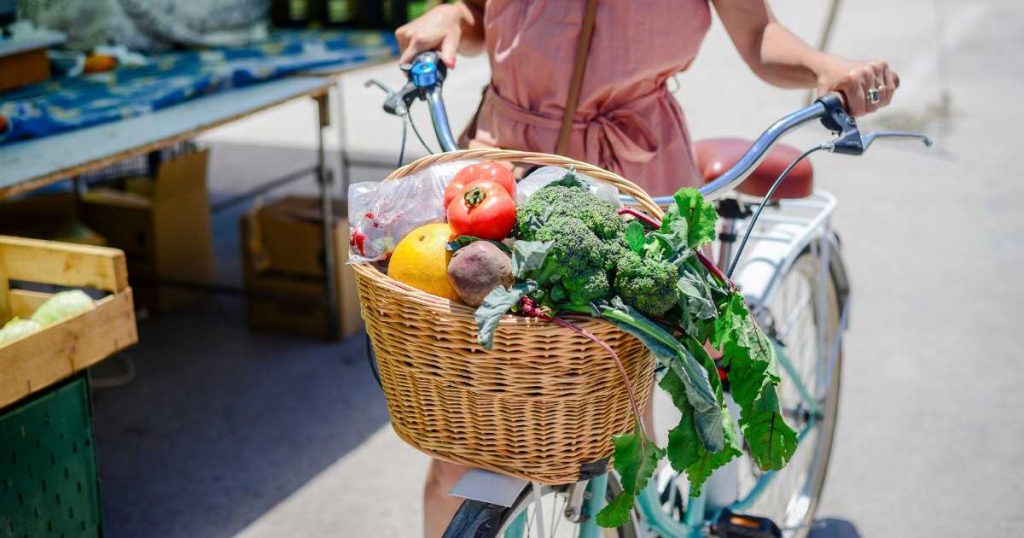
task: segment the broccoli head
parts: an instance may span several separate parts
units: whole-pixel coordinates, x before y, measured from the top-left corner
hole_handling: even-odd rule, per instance
[[[677,288],[678,272],[676,265],[659,257],[644,257],[634,252],[630,251],[619,258],[616,265],[616,271],[614,283],[616,292],[622,300],[642,313],[654,317],[661,317],[677,303],[679,296]]]
[[[624,233],[625,225],[614,204],[597,198],[582,184],[563,181],[550,184],[538,190],[517,208],[516,235],[523,240],[535,240],[534,234],[551,219],[558,217],[570,217],[580,221],[601,240],[609,240],[617,238]]]
[[[603,246],[604,252],[604,267],[607,272],[614,273],[617,267],[618,260],[632,252],[629,248],[625,240],[624,235],[620,235],[614,239],[606,241]]]
[[[534,230],[533,240],[552,242],[546,261],[535,277],[538,281],[550,283],[562,289],[556,294],[553,290],[554,299],[558,300],[562,294],[572,303],[580,305],[607,298],[610,294],[610,284],[605,268],[606,245],[580,219],[564,216],[552,216],[540,227]]]
[[[558,286],[562,289],[569,303],[580,306],[584,306],[607,299],[611,294],[611,285],[606,272],[600,267],[589,267],[582,271],[572,274],[563,274]]]

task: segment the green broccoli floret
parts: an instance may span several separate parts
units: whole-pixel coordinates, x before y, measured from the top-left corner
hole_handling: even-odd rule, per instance
[[[628,304],[644,314],[653,317],[661,317],[677,303],[679,295],[677,288],[678,272],[676,265],[657,257],[644,257],[631,251],[618,259],[614,284],[616,293]]]
[[[579,220],[600,239],[605,240],[615,239],[624,233],[625,223],[618,214],[615,205],[596,197],[582,184],[563,181],[550,184],[540,189],[517,208],[517,217],[516,232],[518,239],[535,240],[534,233],[551,219],[557,217],[569,217]]]
[[[614,273],[617,267],[618,260],[632,252],[626,243],[624,236],[620,235],[619,237],[609,240],[604,243],[604,267],[607,272]]]
[[[610,294],[611,288],[605,268],[606,244],[593,233],[581,220],[566,216],[554,216],[546,221],[544,225],[534,230],[532,240],[553,242],[544,265],[535,277],[538,281],[551,283],[560,288],[569,302],[580,305],[607,298]],[[552,292],[557,300],[559,294]]]
[[[571,304],[582,306],[587,306],[594,302],[608,299],[611,294],[611,286],[606,272],[600,267],[589,267],[582,271],[569,275],[564,275],[559,284],[562,288]]]

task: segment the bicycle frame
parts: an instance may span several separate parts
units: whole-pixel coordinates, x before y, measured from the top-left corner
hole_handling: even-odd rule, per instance
[[[809,199],[781,201],[778,209],[763,213],[758,224],[775,225],[771,231],[752,231],[751,236],[756,245],[746,258],[736,279],[756,316],[762,321],[781,278],[808,247],[819,261],[819,273],[813,285],[820,302],[816,306],[818,364],[825,367],[825,383],[829,382],[841,348],[842,335],[846,326],[849,302],[844,289],[840,289],[840,324],[833,341],[827,341],[822,318],[825,314],[823,289],[836,274],[845,279],[836,243],[829,227],[829,219],[835,206],[835,198],[827,192],[816,191]],[[749,176],[779,138],[796,127],[816,119],[837,136],[824,144],[820,147],[835,153],[861,155],[877,139],[885,137],[919,139],[930,147],[931,140],[922,134],[899,131],[878,131],[862,136],[854,120],[848,116],[839,96],[830,94],[774,123],[752,145],[737,164],[699,190],[706,199],[714,200],[728,193]],[[739,513],[754,504],[776,476],[773,471],[761,475],[751,490],[742,498],[735,498],[727,506],[711,506],[708,491],[714,488],[714,476],[704,487],[701,496],[687,498],[684,521],[677,521],[663,510],[655,481],[651,480],[637,499],[636,507],[641,517],[640,523],[662,536],[700,537],[724,509]],[[410,104],[418,99],[428,102],[436,136],[444,151],[457,150],[440,92],[447,71],[435,52],[420,54],[412,65],[401,66],[410,79],[405,87],[395,93],[379,82],[369,81],[388,92],[384,110],[395,115],[407,115]],[[580,513],[586,516],[580,523],[580,538],[595,538],[602,534],[593,517],[605,504],[608,475],[604,474],[571,487],[585,487]],[[797,447],[818,424],[819,402],[814,399],[812,388],[805,386],[782,346],[776,343],[779,365],[787,373],[808,413],[808,423],[798,432]],[[528,482],[496,476],[499,480],[489,484],[514,499],[528,486]],[[486,500],[475,495],[489,488],[487,484],[461,488],[461,481],[451,492],[463,497]],[[525,510],[509,527],[506,537],[519,538],[527,526]],[[735,253],[731,244],[723,244],[717,263],[724,272]],[[750,221],[725,220],[722,225],[735,234],[741,233]],[[784,214],[787,209],[811,210],[814,214],[809,218]],[[674,202],[671,197],[654,198],[661,206]],[[622,197],[626,204],[634,201],[628,197]]]

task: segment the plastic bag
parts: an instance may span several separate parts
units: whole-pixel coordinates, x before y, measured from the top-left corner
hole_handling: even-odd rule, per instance
[[[444,192],[448,184],[460,169],[476,162],[466,160],[437,164],[417,173],[390,181],[353,183],[349,188],[348,199],[350,230],[350,263],[361,263],[382,261],[388,258],[398,242],[407,234],[416,228],[425,224],[445,221]]]
[[[550,183],[558,180],[565,176],[569,171],[561,167],[547,166],[536,170],[518,183],[516,190],[516,202],[518,206],[526,201],[533,193]],[[575,176],[589,185],[591,193],[600,199],[608,201],[617,206],[621,205],[618,189],[610,184],[599,181],[580,172],[574,172]]]

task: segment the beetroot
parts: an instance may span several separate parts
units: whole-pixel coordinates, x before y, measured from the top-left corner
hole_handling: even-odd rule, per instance
[[[450,282],[465,303],[475,307],[480,305],[487,294],[499,285],[507,287],[515,282],[512,272],[510,256],[490,241],[478,240],[456,251],[450,260],[447,271]]]

